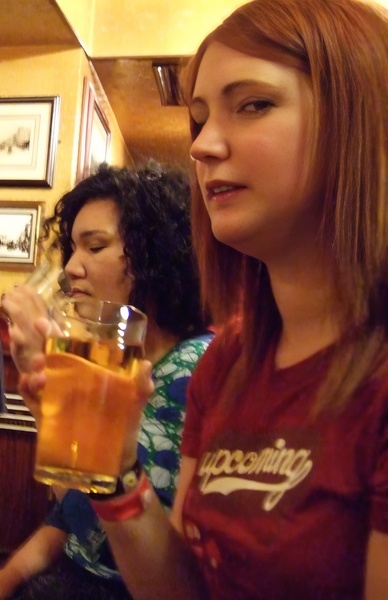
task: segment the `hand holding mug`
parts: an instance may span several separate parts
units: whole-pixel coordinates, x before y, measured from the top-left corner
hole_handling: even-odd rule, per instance
[[[44,337],[34,325],[38,318],[48,316],[48,308],[66,296],[61,290],[62,282],[66,279],[63,270],[57,265],[49,263],[44,263],[33,272],[23,285],[17,286],[3,294],[1,307],[3,315],[7,318],[10,340],[11,354],[16,366],[20,372],[30,372],[30,360],[37,352],[42,352],[44,343]]]

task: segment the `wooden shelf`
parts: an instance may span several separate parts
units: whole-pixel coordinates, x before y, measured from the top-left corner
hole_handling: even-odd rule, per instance
[[[21,431],[31,433],[36,433],[35,421],[20,395],[6,392],[5,394],[6,408],[7,412],[0,412],[0,430],[6,430]]]

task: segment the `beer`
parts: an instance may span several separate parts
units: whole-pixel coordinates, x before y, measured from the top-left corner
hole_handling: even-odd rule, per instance
[[[47,382],[41,396],[41,417],[37,448],[35,478],[45,483],[62,485],[86,491],[110,492],[115,490],[125,436],[131,421],[140,422],[139,408],[131,402],[130,382],[136,374],[138,363],[142,356],[142,347],[117,345],[117,340],[109,339],[84,341],[72,338],[57,337],[48,339],[46,344]]]

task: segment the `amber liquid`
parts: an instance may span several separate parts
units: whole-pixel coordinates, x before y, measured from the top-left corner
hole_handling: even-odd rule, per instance
[[[115,490],[125,437],[131,421],[139,419],[139,408],[131,402],[131,382],[135,376],[142,353],[140,347],[126,347],[121,350],[110,342],[83,342],[59,338],[48,339],[46,350],[47,368],[47,382],[41,397],[41,416],[37,447],[35,478],[45,483],[65,486],[86,491],[110,492]]]

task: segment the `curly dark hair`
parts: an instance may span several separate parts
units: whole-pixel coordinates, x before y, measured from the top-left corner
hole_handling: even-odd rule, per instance
[[[56,205],[53,216],[47,219],[44,225],[45,237],[56,234],[51,248],[59,248],[65,266],[72,254],[72,228],[78,212],[86,203],[98,199],[113,199],[119,210],[119,231],[123,240],[124,250],[134,282],[128,301],[148,314],[160,328],[184,339],[204,332],[209,324],[209,318],[201,306],[199,283],[196,260],[192,249],[190,215],[190,187],[187,174],[177,167],[168,167],[152,161],[136,169],[112,167],[104,164],[92,175],[79,182],[71,191],[63,195]]]

